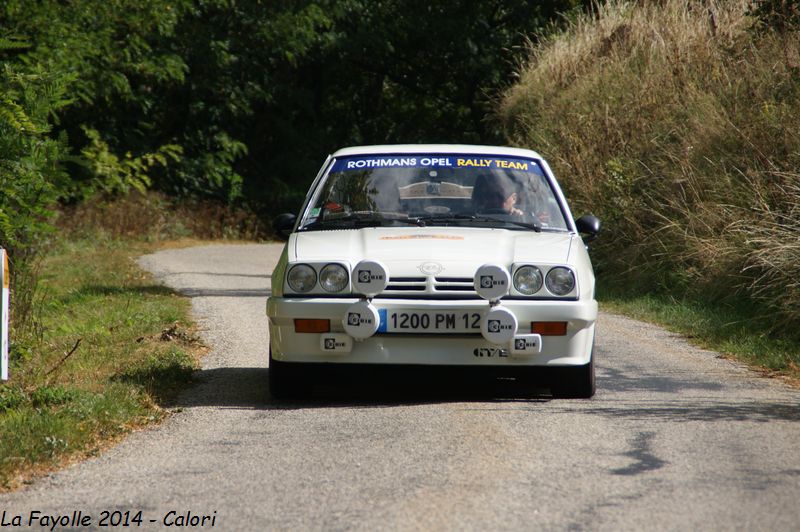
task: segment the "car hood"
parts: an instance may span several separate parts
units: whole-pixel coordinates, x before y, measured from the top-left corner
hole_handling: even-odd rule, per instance
[[[441,227],[415,228],[382,228],[378,227],[353,230],[321,231],[294,233],[289,244],[289,261],[343,261],[354,265],[363,259],[378,260],[384,263],[392,276],[429,274],[451,276],[473,276],[476,268],[485,263],[495,263],[510,267],[512,263],[530,262],[558,264],[568,264],[574,235],[567,233],[532,232],[485,228]]]

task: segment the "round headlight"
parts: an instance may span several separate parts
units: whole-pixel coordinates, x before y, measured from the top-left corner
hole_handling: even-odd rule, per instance
[[[323,289],[328,292],[340,292],[346,288],[349,278],[349,273],[344,267],[338,264],[328,264],[322,268],[319,278],[320,284]]]
[[[563,296],[571,292],[575,286],[575,280],[574,275],[571,270],[563,267],[555,267],[550,270],[547,275],[545,281],[548,290],[554,294],[559,296]]]
[[[516,270],[513,279],[513,283],[516,290],[525,295],[533,295],[541,289],[543,282],[543,277],[541,271],[536,266],[522,266]]]
[[[297,264],[290,269],[288,273],[287,280],[290,288],[296,292],[307,292],[313,289],[316,283],[316,272],[311,266],[304,264]]]

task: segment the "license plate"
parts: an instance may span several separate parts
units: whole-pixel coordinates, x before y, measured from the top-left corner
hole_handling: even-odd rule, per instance
[[[454,334],[479,333],[482,314],[477,311],[418,310],[401,310],[379,309],[380,323],[378,333],[421,333]]]

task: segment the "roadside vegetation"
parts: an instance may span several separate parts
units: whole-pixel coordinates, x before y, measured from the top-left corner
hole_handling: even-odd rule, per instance
[[[604,220],[604,234],[592,245],[596,267],[612,308],[673,326],[724,352],[733,353],[748,361],[797,376],[800,362],[800,66],[800,36],[796,3],[732,1],[608,2],[574,18],[567,28],[530,47],[530,56],[521,68],[520,81],[507,91],[498,111],[514,144],[535,147],[551,161],[577,212],[592,212]]]
[[[0,491],[14,487],[23,481],[75,457],[91,456],[128,431],[161,420],[179,392],[192,383],[192,374],[206,349],[198,338],[190,314],[190,302],[162,286],[136,265],[136,258],[164,247],[207,241],[255,239],[264,234],[261,222],[252,214],[203,200],[176,202],[161,195],[135,193],[123,198],[108,198],[60,209],[54,215],[54,229],[41,256],[31,266],[29,282],[37,287],[27,309],[16,306],[17,319],[12,330],[10,380],[0,386]]]
[[[40,284],[31,317],[25,330],[16,329],[11,354],[10,381],[0,389],[0,489],[13,487],[18,480],[59,463],[67,456],[93,454],[108,441],[132,429],[159,419],[164,412],[158,407],[189,382],[202,346],[194,337],[187,301],[158,285],[134,264],[135,256],[153,249],[152,245],[107,239],[59,242],[39,265]]]
[[[800,385],[800,346],[791,334],[773,334],[772,315],[768,308],[758,306],[749,301],[740,298],[723,301],[710,301],[695,297],[679,297],[662,293],[645,294],[601,289],[598,295],[603,310],[662,325],[673,331],[681,334],[694,344],[720,353],[724,356],[744,362],[765,376],[785,378],[796,385]]]

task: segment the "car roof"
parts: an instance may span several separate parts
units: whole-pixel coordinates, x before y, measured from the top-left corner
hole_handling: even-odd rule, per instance
[[[468,155],[472,154],[481,155],[492,155],[541,159],[540,155],[531,150],[508,147],[458,144],[399,144],[395,145],[378,145],[349,147],[338,150],[331,157],[368,155],[434,153]]]

